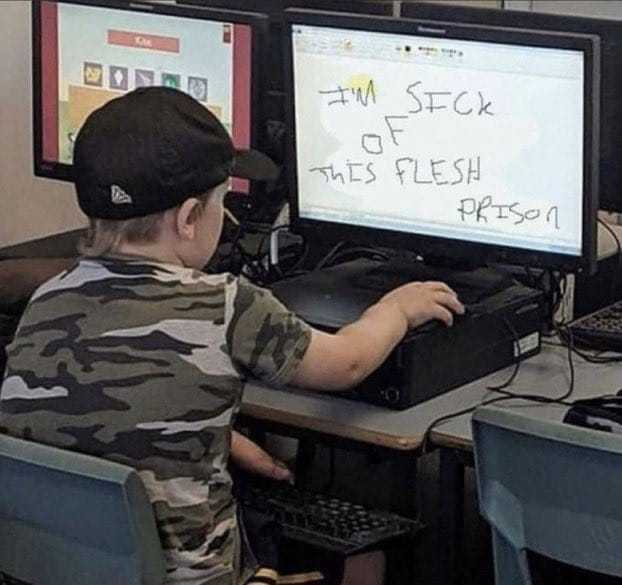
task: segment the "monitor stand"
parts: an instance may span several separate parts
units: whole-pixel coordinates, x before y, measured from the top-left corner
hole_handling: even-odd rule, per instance
[[[463,303],[473,306],[515,284],[512,276],[492,268],[479,268],[471,270],[462,270],[425,264],[419,261],[395,257],[386,262],[366,259],[359,259],[275,283],[272,287],[274,294],[289,308],[310,323],[330,329],[337,329],[358,319],[366,309],[391,290],[412,281],[427,281],[432,280],[445,282],[456,291]]]

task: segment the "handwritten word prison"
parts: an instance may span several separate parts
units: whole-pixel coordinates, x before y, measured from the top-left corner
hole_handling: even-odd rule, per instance
[[[551,224],[559,230],[559,209],[555,205],[544,209],[534,208],[525,209],[520,202],[506,203],[501,204],[495,201],[491,195],[480,198],[462,198],[457,209],[461,221],[482,224],[486,224],[491,220],[505,220],[515,225],[519,225],[525,222],[532,222],[538,220],[544,220],[547,224]]]

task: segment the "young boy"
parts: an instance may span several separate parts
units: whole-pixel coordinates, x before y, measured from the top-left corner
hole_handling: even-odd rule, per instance
[[[168,582],[219,585],[245,583],[255,570],[252,554],[245,550],[243,532],[239,529],[227,466],[229,455],[243,466],[282,480],[289,473],[254,444],[231,430],[247,374],[271,384],[293,384],[325,391],[344,389],[357,383],[378,367],[409,328],[434,318],[452,324],[452,313],[464,311],[454,293],[442,283],[412,283],[388,294],[357,321],[333,335],[314,330],[291,313],[268,292],[230,275],[208,275],[200,272],[214,252],[222,229],[223,199],[231,175],[256,180],[274,178],[276,167],[257,151],[236,151],[224,127],[208,110],[186,94],[169,88],[142,88],[114,100],[91,114],[76,139],[74,155],[75,181],[79,205],[91,222],[83,258],[72,268],[42,285],[31,298],[9,351],[8,366],[0,396],[0,430],[13,435],[118,461],[138,469],[152,502],[168,565]]]

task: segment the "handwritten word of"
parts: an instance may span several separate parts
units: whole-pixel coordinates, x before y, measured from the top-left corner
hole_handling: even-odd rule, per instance
[[[366,133],[361,136],[361,146],[367,153],[377,155],[384,153],[384,146],[382,136],[377,134],[370,133]],[[408,115],[385,115],[384,120],[390,135],[391,140],[394,145],[399,146],[396,135],[404,132],[404,129],[399,127],[392,122],[395,120],[408,119]]]
[[[461,158],[450,161],[443,159],[429,159],[422,163],[419,159],[414,159],[410,157],[402,157],[394,160],[395,174],[398,178],[401,186],[407,183],[445,185],[455,185],[463,183],[470,184],[481,180],[481,163],[480,156],[475,157]],[[421,167],[425,167],[425,172]]]
[[[370,101],[375,104],[376,102],[376,94],[373,80],[368,81],[367,88],[355,87],[348,87],[344,88],[339,85],[336,89],[318,91],[322,95],[330,96],[333,100],[327,102],[328,107],[335,104],[347,105],[352,102],[367,107]]]
[[[377,176],[373,170],[373,162],[364,163],[347,161],[345,165],[346,170],[341,171],[332,164],[323,166],[311,167],[308,172],[318,172],[324,177],[327,183],[339,182],[342,184],[361,183],[368,184],[376,181]]]
[[[494,112],[491,111],[492,101],[487,100],[481,91],[477,91],[477,98],[472,92],[464,90],[455,94],[449,91],[425,91],[420,94],[417,89],[423,82],[417,81],[407,87],[406,92],[412,99],[414,103],[413,109],[409,110],[409,114],[418,114],[425,110],[432,114],[437,111],[449,109],[455,113],[462,116],[476,115],[480,116],[484,115],[493,116]]]
[[[461,199],[457,210],[460,216],[461,221],[465,222],[469,220],[479,223],[488,223],[489,220],[509,220],[515,225],[519,225],[527,221],[531,222],[544,219],[548,224],[553,223],[555,229],[559,229],[559,211],[557,206],[552,206],[547,209],[532,208],[525,210],[521,210],[521,203],[517,202],[509,204],[503,204],[495,203],[491,196],[486,196],[480,199],[470,198]]]

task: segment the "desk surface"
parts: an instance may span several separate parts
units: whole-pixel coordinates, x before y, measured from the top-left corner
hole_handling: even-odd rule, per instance
[[[565,347],[548,345],[543,347],[542,353],[524,363],[514,384],[506,389],[516,393],[527,392],[548,397],[561,396],[569,388],[570,372],[568,361],[568,352]],[[575,374],[574,392],[567,401],[616,393],[622,386],[622,363],[592,364],[575,355],[573,359]],[[439,425],[433,433],[434,442],[442,446],[470,449],[472,445],[472,437],[470,423],[472,415],[465,415]],[[559,404],[545,404],[515,399],[499,402],[499,407],[517,409],[543,420],[561,421],[569,407]],[[499,394],[485,390],[483,382],[494,379],[500,382],[504,377],[497,374],[464,387],[471,400],[491,398]]]
[[[502,384],[514,370],[512,366],[406,410],[396,411],[338,397],[338,395],[293,389],[273,389],[253,383],[247,385],[241,411],[250,417],[398,450],[415,450],[420,447],[423,435],[429,424],[438,417],[476,405],[482,400],[495,397],[498,393],[487,390],[487,386]],[[566,347],[545,345],[540,354],[522,363],[517,378],[508,390],[517,393],[532,393],[550,397],[560,396],[567,390],[570,378]],[[570,400],[616,392],[622,385],[622,364],[597,365],[588,363],[575,355],[573,359],[575,370],[575,391]],[[432,433],[433,442],[442,446],[469,449],[471,445],[470,413],[439,424]],[[510,408],[530,409],[538,418],[561,420],[567,407],[512,399],[498,404]]]

